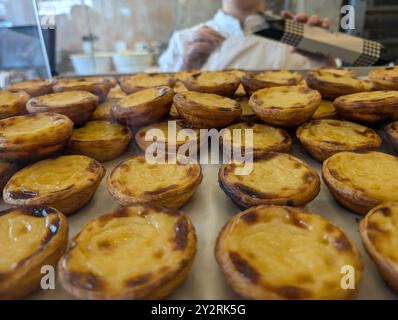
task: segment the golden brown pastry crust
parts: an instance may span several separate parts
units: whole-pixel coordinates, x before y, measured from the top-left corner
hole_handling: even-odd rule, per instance
[[[174,78],[169,74],[164,74],[160,73],[156,74],[139,73],[132,76],[125,76],[120,78],[120,85],[123,91],[127,94],[132,94],[145,89],[156,87],[162,87],[166,86],[169,87],[173,87],[174,83]]]
[[[163,87],[155,87],[138,91],[119,101],[112,106],[112,115],[117,119],[122,122],[132,126],[143,126],[160,121],[169,114],[173,102],[174,92],[170,87],[161,86]]]
[[[398,90],[398,66],[392,66],[394,67],[378,68],[373,70],[369,72],[368,76],[370,80],[374,83],[375,88],[378,90]]]
[[[341,96],[355,93],[360,92],[371,91],[374,89],[373,84],[369,81],[361,79],[351,75],[350,72],[336,70],[330,69],[316,69],[310,70],[307,74],[307,82],[309,87],[316,90],[320,92],[323,98],[329,100],[333,100]]]
[[[223,165],[219,171],[219,185],[235,204],[242,208],[247,208],[260,205],[278,205],[303,206],[311,201],[317,196],[320,191],[320,179],[316,171],[300,160],[288,154],[271,152],[254,159],[252,172],[247,175],[243,175],[239,176],[235,174],[235,169],[241,166],[235,163]]]
[[[83,124],[89,120],[98,105],[98,97],[86,91],[67,91],[63,92],[55,93],[31,99],[27,104],[27,112],[32,113],[53,112],[67,116],[77,125]]]
[[[59,263],[58,273],[62,286],[69,292],[78,298],[91,299],[140,299],[153,300],[162,299],[168,296],[180,286],[187,276],[192,266],[196,251],[196,235],[194,227],[188,216],[179,211],[153,206],[129,206],[101,216],[89,222],[73,240]],[[116,275],[112,268],[119,270]]]
[[[273,126],[291,127],[295,127],[300,125],[311,118],[321,102],[321,96],[317,91],[301,86],[281,86],[277,87],[274,87],[262,89],[253,94],[249,100],[249,104],[252,109],[261,120],[266,123]]]
[[[220,140],[222,147],[232,151],[234,153],[244,156],[247,150],[251,150],[248,153],[252,153],[254,158],[260,157],[270,152],[288,152],[292,145],[292,140],[287,132],[281,129],[262,124],[250,122],[245,122],[232,125],[223,130],[220,135]],[[253,144],[246,145],[245,140],[245,130],[253,130]],[[241,140],[233,143],[234,137],[233,130],[241,130]]]
[[[398,262],[397,255],[398,249],[396,240],[398,232],[398,202],[387,202],[373,209],[364,217],[360,223],[360,234],[366,250],[376,265],[378,270],[383,278],[390,287],[398,293]]]
[[[202,173],[200,165],[196,163],[191,163],[183,164],[180,160],[175,164],[148,164],[144,156],[134,156],[120,164],[112,170],[107,179],[107,184],[109,192],[116,201],[125,206],[139,204],[154,204],[170,208],[180,208],[188,202],[193,195],[202,180]]]
[[[273,87],[278,86],[294,86],[298,85],[303,79],[299,73],[286,70],[272,70],[259,73],[251,73],[249,72],[245,75],[241,77],[241,83],[243,84],[245,91],[248,95],[252,95],[255,92],[261,89]]]
[[[281,206],[260,206],[251,208],[235,216],[223,227],[216,242],[215,253],[217,261],[228,283],[235,292],[248,299],[267,300],[330,300],[353,299],[358,292],[363,268],[363,263],[360,254],[354,244],[345,234],[342,230],[322,217],[303,209]],[[342,268],[348,265],[355,269],[355,288],[351,290],[344,290],[341,286]]]
[[[374,91],[372,92],[365,92],[343,96],[338,98],[334,101],[334,105],[340,115],[343,117],[354,121],[366,123],[389,122],[398,120],[398,91]]]
[[[74,213],[89,202],[93,196],[105,174],[105,169],[98,161],[84,156],[70,155],[41,161],[26,167],[14,174],[7,184],[3,191],[3,198],[5,202],[13,206],[23,207],[30,206],[50,206],[59,210],[67,216]]]
[[[382,141],[378,134],[373,130],[364,126],[351,122],[340,120],[325,119],[321,120],[313,120],[306,123],[297,129],[297,136],[304,148],[310,153],[312,157],[321,162],[333,155],[339,152],[346,151],[366,151],[377,150],[381,145]]]
[[[35,80],[30,80],[14,84],[7,86],[6,90],[13,92],[23,91],[27,93],[30,97],[36,97],[49,94],[53,92],[53,83],[46,80],[37,79]]]
[[[80,91],[86,91],[91,93],[97,96],[100,104],[105,101],[110,90],[112,88],[116,85],[116,80],[111,77],[87,77],[83,78],[70,78],[56,79],[53,89],[54,92]]]
[[[386,132],[390,140],[392,145],[397,152],[398,150],[398,121],[396,121],[386,126]]]
[[[3,257],[0,266],[0,299],[21,299],[38,289],[42,278],[41,267],[49,265],[55,267],[59,259],[65,251],[68,241],[68,222],[64,215],[60,212],[52,208],[44,207],[37,207],[33,208],[24,208],[10,209],[0,212],[0,237]]]
[[[132,133],[130,129],[117,123],[112,123],[108,121],[91,121],[86,123],[82,128],[75,129],[68,143],[68,151],[73,154],[79,154],[87,156],[101,162],[104,162],[112,160],[120,156],[126,149],[132,137]]]
[[[369,210],[384,202],[391,201],[398,201],[397,187],[398,175],[398,162],[396,157],[384,153],[374,152],[341,152],[327,159],[323,164],[323,179],[329,190],[336,200],[343,206],[349,210],[362,215],[366,214]]]
[[[240,116],[242,112],[242,110],[238,102],[236,101],[219,95],[191,91],[187,92],[183,92],[175,95],[174,99],[174,103],[180,116],[182,117],[187,126],[197,128],[217,128],[226,126],[230,124]]]
[[[197,92],[213,94],[229,97],[233,97],[239,86],[240,82],[239,78],[231,72],[225,71],[215,71],[211,72],[199,72],[191,75],[183,81],[187,89],[191,91],[197,91]]]
[[[64,115],[52,113],[41,113],[21,116],[0,120],[0,159],[8,161],[20,161],[24,162],[38,160],[45,158],[63,149],[72,133],[73,127],[72,121]]]
[[[26,113],[26,104],[30,98],[28,94],[24,91],[11,92],[4,90],[0,90],[0,120],[24,114]]]

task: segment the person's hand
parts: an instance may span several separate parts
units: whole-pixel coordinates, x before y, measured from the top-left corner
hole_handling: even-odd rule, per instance
[[[331,18],[321,18],[317,15],[310,16],[303,12],[296,14],[296,15],[288,11],[282,11],[281,16],[286,19],[289,19],[312,26],[320,27],[325,29],[329,29],[332,23]],[[322,64],[334,67],[336,66],[336,61],[331,57],[327,57],[322,55],[316,54],[311,53],[294,48],[292,51],[306,56],[312,60],[317,64],[322,65]]]
[[[222,35],[207,26],[204,26],[194,31],[191,35],[191,39],[185,45],[184,61],[183,65],[183,69],[187,70],[196,69],[200,69],[205,63],[210,55],[225,39]]]
[[[332,22],[330,18],[321,18],[317,15],[314,15],[310,16],[307,14],[303,12],[296,14],[296,15],[288,11],[282,11],[282,17],[286,19],[291,19],[297,22],[303,23],[312,26],[323,27],[321,28],[329,29],[331,25]]]

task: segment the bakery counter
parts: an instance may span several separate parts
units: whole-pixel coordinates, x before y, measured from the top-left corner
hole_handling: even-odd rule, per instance
[[[292,262],[305,269],[293,284],[305,282],[312,284],[329,277],[329,290],[297,291],[284,287],[272,287],[278,298],[351,298],[357,293],[356,299],[396,299],[397,295],[385,282],[364,246],[359,229],[363,215],[377,200],[367,198],[361,203],[355,196],[348,200],[343,208],[334,198],[339,191],[322,177],[322,160],[337,153],[336,148],[352,148],[361,155],[371,154],[381,159],[379,163],[373,159],[371,173],[383,172],[381,179],[389,175],[380,163],[396,162],[396,152],[383,126],[366,127],[339,120],[333,106],[322,98],[341,95],[341,78],[353,81],[343,90],[354,90],[372,101],[377,99],[364,77],[370,69],[357,68],[358,79],[348,70],[313,70],[309,88],[299,74],[285,71],[244,78],[241,71],[194,75],[178,74],[186,82],[177,84],[163,75],[157,76],[140,75],[119,78],[121,88],[114,89],[114,79],[106,77],[76,81],[65,79],[55,84],[50,95],[33,90],[26,109],[32,114],[13,118],[5,115],[0,128],[0,141],[3,159],[13,162],[21,161],[37,162],[15,173],[16,167],[1,169],[13,176],[4,189],[4,201],[0,203],[0,209],[4,210],[13,205],[51,205],[67,215],[70,241],[79,235],[77,243],[69,246],[67,255],[63,255],[54,289],[38,289],[26,299],[43,300],[86,298],[162,298],[172,292],[168,299],[226,300],[256,297],[241,287],[239,296],[232,288],[232,276],[226,281],[226,261],[222,271],[218,262],[224,259],[220,243],[225,243],[230,227],[222,228],[230,221],[244,220],[248,229],[259,227],[259,231],[269,230],[275,239],[261,235],[278,261],[272,261],[269,273],[279,277],[280,268],[288,270]],[[211,128],[215,127],[252,128],[260,139],[253,151],[262,163],[256,174],[247,178],[231,177],[232,168],[218,164],[206,164],[166,168],[159,165],[149,166],[142,155],[148,144],[143,138],[149,128],[156,128],[155,122],[168,115],[168,120],[184,118],[186,127]],[[128,264],[130,236],[138,241],[131,246],[140,253],[140,264],[149,267],[166,254],[174,265],[179,265],[182,276],[161,280],[157,290],[135,290],[154,276],[133,270],[134,277],[121,279],[130,287],[123,293],[108,280],[129,276]],[[263,229],[258,210],[249,211],[242,217],[239,213],[258,204],[283,205],[292,224],[288,226],[281,218],[277,229]],[[352,263],[359,273],[363,262],[361,280],[352,292],[342,292],[339,281],[345,275],[318,267],[334,265],[337,260]],[[289,241],[278,234],[278,228],[300,237],[302,230],[314,231],[309,223],[320,228],[309,237],[305,236],[297,253],[288,246],[281,252],[272,248],[272,240]],[[125,224],[115,220],[112,230],[101,229],[112,219],[134,216],[134,209],[120,210],[120,206],[138,202],[163,206],[171,209],[156,209],[145,207],[141,222]],[[239,257],[230,254],[241,277],[248,278],[256,290],[268,290],[269,286],[258,289],[259,272]],[[309,134],[306,130],[342,140],[319,151],[305,142]],[[293,104],[293,109],[301,108],[301,113],[293,118],[264,112],[265,107],[282,113]],[[252,243],[241,244],[256,250],[253,260],[265,257],[261,241],[253,238]],[[107,292],[103,283],[90,273],[90,266],[103,272],[113,292]],[[347,114],[360,120],[391,120],[394,111],[373,119],[367,114]],[[192,130],[191,145],[201,146],[202,160],[212,149],[203,147],[198,138],[198,130]],[[271,86],[259,90],[257,86],[274,81],[286,81],[294,79],[294,86]],[[3,93],[3,100],[20,98],[26,104],[27,97],[15,88],[14,95]],[[226,82],[219,89],[224,96],[214,94],[211,80]],[[384,181],[374,187],[371,181],[365,185],[379,196]],[[321,85],[324,79],[337,81],[334,91]],[[60,153],[63,147],[73,155],[39,161]],[[143,250],[146,243],[155,243],[164,251]],[[88,245],[93,240],[94,252],[80,251],[79,244]],[[80,276],[67,269],[73,265],[85,270]],[[249,108],[247,99],[241,92],[254,90]],[[351,162],[351,167],[341,166],[347,175],[357,172]],[[118,260],[104,267],[107,254]],[[149,220],[155,228],[154,233],[145,229]],[[227,136],[222,135],[222,144],[233,143]],[[267,191],[254,189],[252,183],[257,183]],[[382,99],[398,100],[396,93]],[[297,192],[293,195],[282,193],[290,188]],[[262,181],[276,172],[273,181]],[[38,88],[37,83],[30,83],[27,89]],[[354,102],[342,100],[343,108]],[[157,127],[164,132],[167,123],[163,123]],[[365,111],[374,116],[371,104]],[[146,236],[140,238],[141,223]],[[196,229],[197,249],[194,257],[195,233]],[[64,245],[66,240],[59,236],[58,243]],[[181,130],[184,122],[178,122],[177,129]],[[316,217],[292,206],[314,213]],[[118,267],[124,270],[119,274],[114,272]],[[32,193],[37,185],[43,189]],[[39,85],[42,89],[48,86],[46,82]],[[186,216],[175,212],[178,207]],[[314,259],[313,263],[305,260],[309,256]],[[66,224],[62,217],[58,226]],[[174,91],[168,87],[169,81],[174,87]],[[119,120],[118,124],[104,120]],[[340,136],[353,138],[349,142]],[[98,100],[105,100],[98,108]],[[375,150],[386,153],[365,152]],[[384,218],[392,216],[388,211]]]

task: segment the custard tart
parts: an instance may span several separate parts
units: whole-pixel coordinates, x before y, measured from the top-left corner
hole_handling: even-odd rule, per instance
[[[132,126],[143,126],[160,121],[162,119],[169,114],[173,102],[174,92],[170,87],[163,86],[159,87],[155,87],[139,91],[130,95],[114,104],[112,108],[112,115],[118,120]]]
[[[333,100],[341,96],[361,92],[371,91],[374,90],[373,83],[367,80],[363,80],[344,71],[340,73],[329,69],[316,69],[308,71],[307,82],[310,88],[314,89],[319,91],[324,99],[329,100]]]
[[[199,151],[201,139],[200,138],[200,130],[196,129],[188,129],[184,127],[181,121],[164,121],[166,122],[157,123],[140,129],[135,136],[135,140],[140,149],[144,152],[151,146],[157,150],[155,151],[167,153],[169,151],[177,152],[182,155],[193,156]]]
[[[113,198],[119,203],[125,206],[135,204],[154,204],[170,208],[180,208],[187,203],[194,193],[202,180],[202,173],[200,165],[196,163],[190,163],[187,158],[179,157],[177,163],[153,163],[147,162],[145,156],[135,156],[118,165],[109,175],[107,179],[107,183],[108,189]]]
[[[250,99],[249,104],[252,109],[261,120],[269,125],[287,127],[295,127],[300,125],[311,118],[321,103],[321,97],[319,92],[300,86],[281,86],[279,87],[275,87],[262,89],[253,94]]]
[[[25,107],[30,98],[26,92],[22,91],[16,92],[12,92],[4,90],[0,90],[0,120],[8,118],[26,113],[26,109]]]
[[[286,70],[272,70],[259,73],[248,73],[242,77],[241,76],[241,81],[247,94],[251,95],[255,92],[261,89],[280,86],[295,86],[299,84],[303,79],[299,73]]]
[[[14,174],[7,184],[3,191],[3,198],[5,202],[13,206],[42,206],[44,205],[54,207],[66,215],[74,213],[90,201],[98,187],[105,173],[105,169],[100,163],[95,160],[85,156],[75,155],[70,155],[41,161],[26,167]]]
[[[49,94],[53,92],[53,83],[50,82],[46,80],[37,79],[35,80],[29,80],[21,82],[7,86],[6,90],[13,92],[23,91],[27,93],[30,97],[36,97]]]
[[[395,149],[397,152],[398,150],[398,121],[397,121],[390,124],[386,127],[386,132],[390,140],[392,145]]]
[[[254,159],[251,173],[239,175],[237,169],[242,168],[245,164],[239,163],[224,164],[219,171],[219,183],[224,192],[230,197],[233,202],[241,208],[247,208],[260,205],[277,205],[304,206],[315,198],[318,194],[320,190],[320,179],[316,171],[300,160],[290,155],[283,153],[274,153],[270,153]]]
[[[29,113],[54,112],[68,116],[77,126],[83,124],[90,119],[94,111],[98,105],[98,98],[94,95],[85,91],[68,91],[66,92],[55,93],[31,99],[27,104],[27,109]]]
[[[107,121],[89,121],[84,126],[74,130],[72,135],[68,143],[68,151],[73,154],[78,154],[87,156],[97,160],[97,161],[104,162],[112,160],[124,153],[132,137],[132,132],[128,127]]]
[[[73,129],[73,123],[69,118],[63,115],[54,113],[41,113],[14,117],[2,120],[0,120],[0,159],[12,161],[33,161],[45,158],[63,149],[72,133]]]
[[[398,91],[374,91],[372,92],[366,92],[353,94],[340,97],[334,101],[334,105],[340,115],[345,118],[350,120],[367,123],[388,122],[398,120]]]
[[[64,215],[55,209],[44,207],[33,207],[29,208],[21,208],[11,209],[0,212],[0,250],[1,254],[0,259],[0,300],[18,299],[22,298],[40,288],[40,283],[43,276],[41,270],[43,266],[51,266],[56,267],[58,261],[66,249],[68,241],[68,222]]]
[[[398,293],[398,202],[387,202],[389,203],[384,203],[370,211],[363,219],[360,224],[360,232],[363,243],[368,253],[375,263],[380,273],[390,287]]]
[[[270,152],[288,152],[290,149],[292,144],[292,140],[287,132],[281,129],[262,124],[250,122],[243,123],[235,124],[223,129],[220,135],[222,146],[224,151],[231,150],[234,154],[244,155],[248,152],[253,154],[254,158],[264,155]],[[247,134],[251,130],[253,139],[251,140]]]
[[[238,88],[240,83],[240,79],[231,72],[219,71],[215,71],[211,72],[200,72],[193,74],[184,81],[184,83],[188,90],[205,93],[211,94],[215,94],[228,97],[233,97]]]
[[[2,192],[4,188],[8,181],[11,177],[17,170],[17,166],[15,164],[8,162],[0,161],[0,192]]]
[[[304,148],[310,153],[312,157],[319,161],[323,161],[336,153],[344,151],[369,151],[378,149],[381,145],[382,141],[378,134],[373,130],[364,126],[351,122],[341,120],[325,119],[323,120],[313,120],[306,123],[297,130],[297,136]]]
[[[91,118],[93,120],[105,120],[110,121],[114,120],[114,117],[112,115],[112,106],[116,103],[115,100],[111,100],[107,99],[107,100],[99,105],[94,111]]]
[[[93,94],[98,97],[99,103],[104,102],[111,88],[113,88],[116,84],[115,79],[107,77],[88,77],[84,78],[71,78],[57,79],[52,90],[55,92],[82,91],[85,91]]]
[[[378,90],[398,90],[398,66],[392,66],[394,67],[378,68],[373,70],[369,72],[368,76],[370,80],[374,83],[375,88]]]
[[[332,101],[324,100],[322,100],[321,104],[315,112],[312,117],[312,119],[316,120],[327,119],[334,119],[338,117],[338,114],[336,109],[334,106]]]
[[[398,158],[388,154],[377,152],[341,152],[331,157],[324,162],[323,167],[323,178],[329,190],[336,200],[343,206],[348,209],[359,214],[365,214],[371,209],[384,202],[393,201],[398,201]]]
[[[145,89],[156,87],[162,87],[166,86],[168,87],[172,87],[174,83],[173,77],[169,74],[154,74],[141,73],[131,76],[125,76],[120,78],[120,84],[123,91],[127,94],[132,94]]]
[[[342,230],[324,218],[303,209],[281,206],[261,206],[251,208],[233,217],[224,227],[219,234],[215,249],[216,259],[228,283],[235,292],[248,299],[265,300],[334,300],[353,299],[358,292],[363,268],[362,258],[354,244]],[[345,266],[350,266],[354,272],[354,287],[350,289],[345,288],[341,285],[343,276],[342,271]]]
[[[230,124],[235,120],[240,117],[242,110],[238,102],[229,98],[213,94],[195,92],[192,91],[180,93],[175,95],[174,99],[174,103],[180,116],[182,117],[187,126],[198,128],[215,128],[224,127]]]
[[[196,252],[197,241],[194,227],[190,219],[182,212],[158,207],[137,205],[123,208],[117,211],[103,215],[89,222],[72,241],[60,261],[58,271],[60,281],[64,289],[79,299],[156,300],[165,298],[175,291],[187,277],[192,266]]]

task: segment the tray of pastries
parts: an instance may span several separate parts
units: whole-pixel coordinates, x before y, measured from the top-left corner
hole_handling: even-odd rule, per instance
[[[11,85],[0,91],[0,252],[0,299],[255,299],[264,300],[353,299],[397,299],[398,290],[398,67],[373,69],[365,79],[351,69],[319,68],[300,73],[287,70],[252,72],[242,70],[208,71],[195,70],[173,74],[143,73],[120,77],[62,78],[51,82],[38,79]],[[42,288],[42,267],[54,268],[55,288]],[[206,132],[218,133],[216,148]],[[242,175],[246,164],[242,159],[250,161],[251,169]],[[213,157],[221,149],[227,157]],[[166,163],[153,162],[162,158]]]

